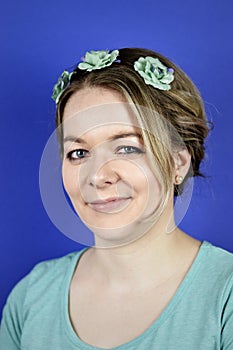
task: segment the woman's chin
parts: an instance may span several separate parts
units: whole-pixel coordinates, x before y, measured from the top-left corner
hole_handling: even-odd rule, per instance
[[[106,227],[106,222],[104,227],[99,227],[92,225],[88,225],[88,228],[93,232],[95,239],[95,247],[115,247],[132,243],[141,238],[148,232],[153,225],[152,223],[146,223],[142,221],[137,221],[129,223],[124,225],[120,225],[119,220],[116,228],[111,221],[111,227]]]

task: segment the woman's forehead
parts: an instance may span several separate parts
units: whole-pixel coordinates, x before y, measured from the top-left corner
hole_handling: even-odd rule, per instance
[[[125,132],[139,132],[140,129],[139,124],[135,116],[130,108],[129,104],[120,102],[115,102],[113,103],[100,105],[91,107],[87,109],[74,114],[73,116],[70,116],[63,120],[62,126],[64,138],[73,135],[82,135],[92,131],[98,133],[102,131],[106,132],[110,134],[120,132],[122,129]]]
[[[63,120],[73,116],[75,114],[84,110],[88,109],[92,107],[108,104],[120,102],[126,102],[125,97],[118,92],[114,90],[101,87],[87,87],[89,88],[84,88],[77,91],[71,96],[66,104],[64,111]]]
[[[131,137],[129,138],[137,138],[142,140],[142,136],[139,128],[133,126],[120,124],[113,124],[111,125],[107,125],[90,129],[85,132],[81,134],[77,133],[73,130],[70,134],[64,133],[63,143],[69,142],[73,142],[83,144],[95,141],[95,142],[100,141],[115,141],[119,139]]]

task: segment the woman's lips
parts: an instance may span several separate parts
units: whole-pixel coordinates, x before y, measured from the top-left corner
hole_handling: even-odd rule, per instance
[[[116,211],[122,209],[127,206],[131,199],[132,198],[128,197],[126,198],[114,198],[116,199],[111,198],[104,200],[99,200],[89,203],[88,204],[89,207],[96,211],[103,212],[109,212]]]

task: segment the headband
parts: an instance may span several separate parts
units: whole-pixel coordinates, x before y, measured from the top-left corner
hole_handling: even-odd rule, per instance
[[[85,70],[89,72],[96,70],[105,68],[112,65],[113,62],[121,62],[118,58],[119,54],[119,50],[114,50],[110,52],[107,50],[95,51],[91,51],[86,53],[84,57],[82,58],[82,62],[78,64],[76,68],[70,74],[66,69],[59,78],[56,84],[54,85],[52,97],[56,104],[58,103],[60,98],[62,94],[65,90],[70,84],[72,76],[76,73],[76,69]],[[135,71],[143,78],[145,83],[152,86],[157,89],[162,90],[170,90],[171,88],[170,84],[174,79],[174,68],[167,68],[159,59],[149,56],[145,57],[140,57],[135,61],[133,66]]]

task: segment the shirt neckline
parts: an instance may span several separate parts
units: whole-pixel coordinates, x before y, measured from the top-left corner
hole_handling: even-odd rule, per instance
[[[126,350],[134,346],[148,336],[153,330],[153,332],[157,331],[166,320],[172,313],[178,304],[181,300],[184,293],[190,286],[195,277],[196,276],[202,261],[205,257],[208,251],[209,250],[204,248],[212,246],[210,242],[204,240],[201,244],[198,252],[192,264],[178,288],[170,301],[162,312],[158,317],[145,331],[135,338],[126,343],[110,349],[113,350]],[[79,347],[86,350],[106,350],[106,348],[101,348],[90,345],[81,340],[76,333],[73,328],[70,320],[68,308],[69,295],[69,291],[71,280],[73,276],[75,269],[82,255],[90,247],[87,247],[75,254],[66,272],[64,283],[60,296],[61,300],[61,313],[63,325],[66,335],[74,346]]]

